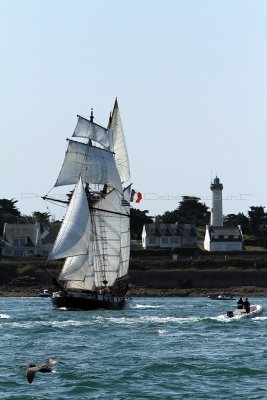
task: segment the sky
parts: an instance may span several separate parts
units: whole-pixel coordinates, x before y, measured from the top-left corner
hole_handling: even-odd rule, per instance
[[[15,199],[22,214],[30,215],[34,211],[49,212],[57,219],[64,217],[65,209],[52,207],[40,198],[52,189],[62,164],[66,148],[66,138],[70,138],[76,125],[77,115],[90,115],[90,108],[94,109],[95,121],[106,126],[116,96],[118,100],[129,154],[133,187],[144,195],[141,203],[132,205],[141,210],[148,210],[151,216],[174,210],[184,195],[198,196],[201,202],[211,206],[210,182],[217,174],[223,184],[223,214],[242,212],[246,214],[251,206],[267,206],[266,164],[267,142],[267,2],[263,0],[93,0],[0,0],[0,49],[1,53],[0,74],[1,83],[0,96],[1,137],[0,156],[0,198]]]

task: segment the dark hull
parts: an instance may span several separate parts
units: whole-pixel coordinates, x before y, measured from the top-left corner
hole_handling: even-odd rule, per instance
[[[125,301],[124,297],[113,297],[105,296],[105,300],[101,295],[102,298],[98,299],[97,296],[87,295],[89,296],[83,295],[79,296],[79,294],[72,295],[70,294],[65,294],[63,293],[59,295],[53,295],[51,300],[54,307],[57,308],[65,308],[71,310],[86,310],[107,309],[118,310],[123,309],[125,305]]]

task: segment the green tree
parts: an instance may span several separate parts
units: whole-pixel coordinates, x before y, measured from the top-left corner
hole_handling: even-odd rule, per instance
[[[155,218],[155,223],[159,224],[160,223],[166,223],[166,224],[178,222],[178,209],[176,209],[172,211],[167,211],[163,214],[161,215],[157,215]]]
[[[267,215],[264,210],[266,208],[262,206],[251,206],[249,212],[248,210],[249,220],[249,227],[250,233],[256,236],[259,240],[262,245],[264,245],[266,240],[265,239],[267,235]]]
[[[21,214],[17,207],[16,206],[17,200],[13,199],[7,199],[3,198],[5,199],[0,199],[0,235],[2,235],[5,223],[16,223],[21,215]]]
[[[40,212],[36,211],[32,213],[32,218],[36,221],[34,222],[38,222],[43,226],[48,226],[50,225],[50,221],[51,215],[49,212]]]
[[[188,196],[183,196],[182,201],[179,203],[178,208],[170,212],[166,211],[163,215],[156,216],[155,221],[157,223],[176,223],[174,222],[194,224],[199,227],[204,226],[209,223],[210,217],[210,213],[205,203],[199,203],[200,198]]]
[[[136,240],[140,240],[142,235],[143,225],[149,223],[153,223],[153,218],[147,215],[149,211],[147,210],[142,211],[138,209],[132,208],[130,210],[130,226],[131,238]]]
[[[20,217],[21,215],[20,211],[18,209],[15,204],[17,203],[17,200],[13,199],[10,200],[6,199],[0,199],[0,216],[1,220],[5,215],[11,215],[15,217]]]
[[[229,214],[224,216],[223,219],[223,225],[226,226],[234,226],[241,225],[242,229],[242,231],[244,234],[248,234],[249,232],[249,218],[245,215],[243,213],[240,213],[236,214]]]

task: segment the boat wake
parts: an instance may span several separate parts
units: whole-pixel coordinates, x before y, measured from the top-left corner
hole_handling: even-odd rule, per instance
[[[231,318],[230,318],[225,315],[220,315],[218,316],[210,319],[220,322],[228,323],[236,321],[245,320],[249,320],[254,322],[257,321],[266,321],[267,319],[267,317],[259,317],[261,316],[251,317],[245,318],[241,316],[235,316]]]
[[[148,305],[136,304],[132,302],[132,303],[129,304],[129,308],[137,309],[141,309],[145,310],[150,309],[159,309],[164,307],[161,305],[156,306],[152,305]]]

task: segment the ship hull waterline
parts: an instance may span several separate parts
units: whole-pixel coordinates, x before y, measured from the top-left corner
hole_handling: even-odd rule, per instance
[[[58,309],[62,308],[70,310],[95,310],[99,309],[120,310],[125,307],[125,298],[122,296],[118,297],[108,296],[95,296],[91,294],[80,294],[61,293],[57,292],[53,294],[51,300],[54,308]]]

